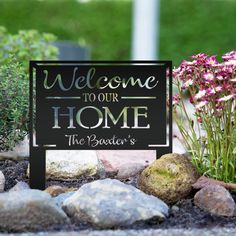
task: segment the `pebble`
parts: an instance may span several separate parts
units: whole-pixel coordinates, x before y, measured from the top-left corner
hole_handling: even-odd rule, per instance
[[[0,192],[3,192],[5,187],[5,180],[6,182],[5,177],[2,171],[0,171]]]

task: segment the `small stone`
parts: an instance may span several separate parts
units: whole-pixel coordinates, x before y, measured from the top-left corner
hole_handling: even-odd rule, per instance
[[[230,193],[223,187],[219,185],[210,185],[203,188],[195,194],[194,199],[194,204],[200,208],[211,213],[211,214],[221,216],[226,216],[230,217],[231,216],[235,216],[236,212],[236,206],[234,201]]]
[[[146,167],[148,166],[140,163],[127,163],[127,164],[120,166],[120,168],[116,177],[119,179],[127,179],[127,178],[135,176],[141,173],[145,167]]]
[[[60,194],[68,192],[72,192],[73,190],[73,192],[79,190],[76,188],[69,188],[55,185],[51,185],[53,186],[50,186],[44,190],[44,191],[48,193],[53,197],[55,197],[59,195]]]
[[[138,181],[138,185],[141,190],[147,193],[158,197],[167,203],[174,203],[188,196],[192,188],[192,184],[195,183],[198,177],[196,170],[190,161],[186,156],[172,153],[164,155],[159,159],[155,161],[142,172]]]
[[[179,211],[179,207],[175,205],[174,204],[171,208],[171,211],[174,212],[178,212]]]
[[[79,222],[81,219],[86,220],[102,228],[110,228],[133,224],[134,222],[151,220],[152,218],[163,220],[168,214],[169,208],[164,202],[154,196],[148,195],[133,186],[125,184],[118,180],[112,179],[106,179],[102,180],[98,180],[84,185],[75,193],[64,201],[62,207],[68,215]]]
[[[5,187],[5,177],[2,171],[0,171],[0,192],[3,192]]]
[[[16,231],[20,232],[30,230],[41,229],[44,227],[50,226],[54,224],[60,224],[69,223],[69,220],[65,213],[58,207],[56,205],[49,194],[42,191],[29,189],[27,190],[8,192],[0,194],[0,228],[7,231]]]
[[[62,207],[63,202],[68,198],[72,196],[72,195],[76,193],[74,192],[67,192],[63,193],[58,195],[59,196],[53,197],[54,204],[55,203],[58,207]]]
[[[28,184],[26,182],[20,181],[18,183],[9,190],[9,192],[18,191],[20,191],[25,190],[30,188]]]

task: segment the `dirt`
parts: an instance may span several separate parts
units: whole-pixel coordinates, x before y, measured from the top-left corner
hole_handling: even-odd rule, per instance
[[[222,227],[231,228],[236,227],[236,217],[229,217],[231,218],[223,217],[213,216],[206,212],[201,210],[193,204],[193,197],[196,192],[192,192],[187,199],[184,199],[180,201],[173,206],[170,206],[170,215],[164,222],[159,222],[154,219],[147,222],[139,222],[132,225],[128,227],[121,227],[118,229],[168,229],[172,228],[174,229],[183,228],[187,229],[200,228],[205,228]],[[24,181],[28,183],[28,179],[26,176],[26,170],[28,165],[28,161],[19,161],[21,162],[6,160],[8,161],[0,161],[0,170],[2,170],[6,178],[6,182],[5,189],[7,191],[12,187],[19,181]],[[48,228],[41,229],[38,231],[75,231],[87,229],[92,230],[99,230],[99,227],[94,226],[87,222],[74,223],[72,219],[72,223],[67,225],[62,225],[52,226]],[[46,186],[55,185],[74,187],[78,188],[84,184],[92,181],[98,178],[95,177],[91,178],[82,178],[75,181],[70,181],[68,182],[47,180]],[[137,178],[131,178],[126,180],[122,180],[126,183],[136,186]],[[111,178],[115,176],[113,176],[106,176]],[[236,201],[236,196],[233,195],[233,196]]]

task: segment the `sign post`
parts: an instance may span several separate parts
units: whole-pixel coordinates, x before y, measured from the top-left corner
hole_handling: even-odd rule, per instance
[[[47,150],[66,150],[70,149],[85,150],[156,150],[158,157],[165,153],[172,152],[172,87],[171,70],[172,65],[170,61],[30,61],[30,188],[45,189],[45,156]]]

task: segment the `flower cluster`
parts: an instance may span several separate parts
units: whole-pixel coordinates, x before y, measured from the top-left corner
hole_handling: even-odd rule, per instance
[[[192,159],[200,174],[205,174],[211,177],[229,182],[236,182],[236,91],[236,51],[232,51],[223,55],[221,61],[217,61],[216,56],[212,56],[202,53],[192,56],[190,61],[183,61],[178,68],[173,70],[174,82],[178,89],[178,94],[174,95],[173,100],[173,116],[183,138],[186,148],[192,155]],[[186,106],[186,97],[195,109],[194,114],[190,114]]]
[[[177,83],[181,83],[181,90],[189,90],[190,94],[190,101],[195,107],[198,112],[203,112],[206,106],[209,102],[212,109],[209,110],[215,113],[211,115],[217,115],[221,114],[224,106],[224,102],[236,99],[236,51],[232,51],[227,53],[222,56],[223,62],[218,62],[215,56],[210,56],[206,54],[202,53],[197,54],[191,57],[194,60],[190,61],[183,61],[178,68],[173,70],[174,79],[178,80]],[[176,99],[177,95],[173,98],[174,104],[178,104]]]

